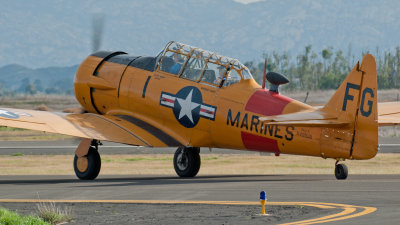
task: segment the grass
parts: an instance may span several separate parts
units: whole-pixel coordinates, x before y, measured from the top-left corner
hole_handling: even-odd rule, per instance
[[[19,108],[26,109],[33,109],[41,105],[45,105],[49,108],[57,111],[61,111],[66,108],[70,108],[79,106],[79,104],[75,98],[75,96],[50,95],[36,95],[34,96],[24,96],[6,97],[4,96],[0,97],[1,107]]]
[[[3,225],[12,225],[16,224],[21,225],[48,225],[51,223],[46,222],[41,218],[32,215],[28,216],[21,216],[16,213],[3,208],[0,208],[0,224]]]
[[[122,160],[130,162],[141,161],[171,161],[174,159],[171,157],[159,157],[155,158],[147,157],[139,157],[135,158],[127,158]]]
[[[70,222],[72,219],[72,209],[67,207],[63,208],[57,207],[55,203],[54,202],[50,202],[46,203],[42,202],[38,204],[37,205],[38,216],[44,220],[45,221],[51,224],[58,224],[66,222]]]
[[[159,157],[155,158],[149,157],[144,157],[126,158],[122,158],[116,157],[118,158],[109,159],[111,158],[102,158],[101,161],[105,163],[116,162],[130,162],[147,161],[172,161],[173,158],[171,157]]]
[[[216,160],[219,158],[217,156],[214,156],[210,157],[205,157],[201,159],[202,161],[211,160]]]
[[[10,156],[24,156],[24,154],[19,152],[18,153],[14,153]]]
[[[335,160],[301,156],[283,155],[276,157],[271,155],[265,156],[261,156],[257,154],[204,154],[201,156],[202,164],[199,175],[223,175],[234,174],[238,175],[259,174],[333,174]],[[112,174],[121,175],[125,174],[134,175],[167,175],[176,176],[172,162],[173,154],[141,154],[134,157],[131,155],[102,155],[102,167],[101,174]],[[0,175],[74,175],[72,161],[73,155],[26,155],[18,157],[3,155],[0,158]],[[398,154],[383,153],[370,160],[348,160],[345,162],[349,169],[349,174],[400,174],[400,164],[398,163],[400,158]]]
[[[9,127],[8,127],[0,126],[0,131],[22,131],[26,129],[17,128]]]
[[[106,158],[108,159],[104,158],[101,158],[101,162],[103,163],[108,162],[106,163],[111,162],[115,161],[111,159]]]
[[[47,133],[43,132],[17,128],[8,127],[0,126],[0,141],[22,141],[43,140],[57,140],[70,139],[74,137],[59,134]]]

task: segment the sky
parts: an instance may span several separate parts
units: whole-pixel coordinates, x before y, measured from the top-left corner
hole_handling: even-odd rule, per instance
[[[393,49],[399,46],[400,28],[400,1],[392,0],[379,1],[375,0],[334,0],[330,1],[318,0],[234,0],[172,0],[168,1],[160,0],[127,0],[123,1],[91,0],[82,1],[76,0],[51,0],[29,1],[0,0],[3,6],[0,12],[0,67],[9,64],[18,64],[33,68],[53,66],[69,66],[79,64],[92,50],[92,30],[91,21],[94,14],[99,12],[106,16],[101,50],[124,51],[132,55],[156,55],[169,41],[174,40],[215,52],[232,58],[236,58],[243,62],[262,59],[263,53],[282,52],[288,51],[293,55],[302,53],[307,45],[312,45],[314,51],[319,52],[325,48],[341,49],[346,55],[349,48],[358,56],[368,50],[375,53],[378,46],[380,50]]]
[[[264,1],[262,0],[233,0],[240,3],[247,4],[257,2]]]

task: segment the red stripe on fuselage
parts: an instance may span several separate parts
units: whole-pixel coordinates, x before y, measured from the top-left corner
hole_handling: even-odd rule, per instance
[[[263,89],[258,89],[260,90],[255,91],[248,101],[244,109],[249,112],[265,116],[270,116],[282,114],[285,107],[293,100],[278,93]],[[241,134],[242,141],[246,149],[250,150],[270,152],[276,153],[280,153],[277,140],[242,131]]]
[[[203,112],[210,114],[212,114],[213,116],[214,112],[213,111],[205,110],[207,109],[200,108],[200,111]]]
[[[241,137],[244,145],[246,149],[250,150],[267,152],[280,153],[277,140],[272,139],[260,136],[245,132],[241,131]]]
[[[251,112],[263,115],[268,116],[278,115],[282,113],[283,110],[289,102],[293,101],[293,100],[278,93],[263,89],[259,89],[250,97],[246,105],[245,110]]]
[[[166,98],[163,97],[162,100],[168,102],[173,103],[176,101]]]

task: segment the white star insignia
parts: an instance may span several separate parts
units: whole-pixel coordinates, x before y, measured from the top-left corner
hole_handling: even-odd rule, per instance
[[[6,115],[4,116],[14,117],[14,115],[8,113],[10,113],[10,112],[5,110],[1,110],[0,108],[0,115]]]
[[[200,104],[193,102],[192,101],[192,95],[193,89],[192,89],[185,99],[177,98],[178,103],[180,104],[181,108],[179,115],[179,119],[180,119],[185,116],[193,123],[192,111],[196,108],[200,106]]]

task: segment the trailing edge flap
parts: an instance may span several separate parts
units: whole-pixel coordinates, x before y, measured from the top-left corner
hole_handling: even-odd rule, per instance
[[[390,126],[399,125],[400,123],[400,102],[387,102],[383,103],[378,103],[378,122],[379,126]]]
[[[165,142],[150,132],[121,117],[116,116],[100,115],[90,113],[82,114],[59,113],[55,112],[42,111],[18,109],[0,108],[0,126],[14,127],[67,135],[90,139],[94,139],[122,143],[131,145],[142,146],[164,147],[169,146]]]
[[[318,109],[314,111],[300,112],[295,113],[285,114],[274,116],[263,117],[259,118],[260,120],[267,124],[276,125],[283,125],[290,126],[288,125],[297,126],[313,126],[317,127],[321,126],[326,127],[339,127],[346,126],[351,123],[347,121],[341,121],[336,117],[327,113],[327,112]]]

